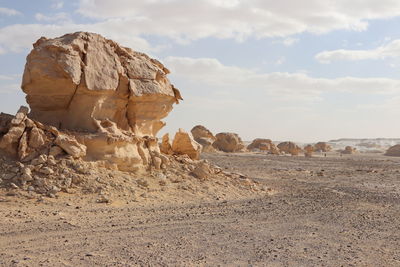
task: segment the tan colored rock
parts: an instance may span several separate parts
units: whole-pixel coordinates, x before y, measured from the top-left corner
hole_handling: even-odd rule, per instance
[[[223,132],[225,133],[218,133],[216,136],[216,140],[213,144],[213,147],[217,149],[218,150],[226,152],[238,152],[243,150],[244,149],[244,145],[241,139],[238,134],[234,133],[229,133]]]
[[[174,153],[174,154],[183,155],[187,155],[192,159],[197,160],[200,158],[200,154],[202,149],[201,145],[195,141],[191,133],[186,133],[183,129],[179,129],[179,130],[175,135],[172,145],[172,149]]]
[[[140,136],[154,136],[165,125],[161,121],[172,109],[172,105],[181,97],[178,90],[172,86],[166,76],[169,72],[161,63],[143,54],[121,46],[114,42],[94,33],[79,32],[52,39],[41,38],[34,44],[34,48],[28,56],[22,83],[22,87],[27,96],[27,101],[31,108],[30,117],[45,124],[74,131],[83,130],[94,133],[102,129],[102,123],[113,122],[119,129],[131,131]]]
[[[209,165],[204,162],[199,162],[191,173],[191,175],[192,175],[201,180],[205,180],[209,178],[210,178],[211,174],[211,170]]]
[[[385,155],[387,156],[391,156],[400,157],[400,144],[396,144],[398,145],[395,145],[391,147],[386,151]]]
[[[9,129],[7,133],[1,137],[0,142],[0,149],[4,151],[3,152],[15,157],[18,153],[18,151],[19,141],[22,136],[23,135],[25,130],[25,126],[24,122],[22,122],[18,125],[13,125],[11,124]]]
[[[86,154],[86,146],[83,145],[77,142],[77,141],[74,137],[61,134],[56,138],[55,143],[56,144],[60,147],[66,152],[70,155],[75,158],[84,157]]]
[[[59,155],[63,153],[62,147],[61,149],[60,147],[55,145],[56,146],[52,146],[49,151],[49,155],[54,156],[52,157],[57,157]]]
[[[342,154],[355,154],[357,151],[357,149],[350,146],[346,146],[344,150],[341,151]]]
[[[276,145],[272,143],[271,145],[270,143],[270,148],[269,153],[274,155],[278,155],[281,154],[279,149]]]
[[[286,141],[288,142],[283,142],[279,144],[277,146],[281,152],[283,152],[287,154],[291,154],[293,156],[299,155],[299,154],[302,150],[299,146],[292,142]]]
[[[251,144],[247,146],[247,149],[250,150],[256,150],[269,151],[271,147],[272,142],[270,139],[256,138],[258,139],[254,139]]]
[[[145,169],[154,163],[151,157],[151,152],[160,152],[155,135],[166,124],[161,121],[172,109],[173,104],[182,99],[179,90],[172,85],[166,77],[169,72],[160,62],[143,54],[121,46],[114,42],[94,33],[79,32],[52,39],[40,38],[28,56],[21,87],[26,94],[31,111],[26,119],[27,109],[21,109],[14,120],[29,122],[32,138],[28,134],[28,145],[37,150],[44,145],[49,150],[55,137],[58,146],[74,157],[83,157],[87,160],[105,161],[104,166],[116,166],[121,170],[131,171]],[[0,120],[0,126],[9,124],[6,118]],[[59,152],[53,147],[51,154],[55,155]],[[4,141],[10,142],[8,136]]]
[[[169,137],[169,134],[167,133],[163,135],[161,144],[160,145],[160,151],[165,154],[170,155],[172,155],[173,154],[172,147]]]
[[[214,135],[205,127],[201,125],[196,125],[198,126],[193,127],[191,131],[195,141],[202,145],[202,152],[207,152],[211,153],[216,151],[215,150],[212,146],[212,145],[216,139]]]
[[[306,145],[304,148],[304,153],[305,157],[312,157],[312,155],[314,151],[314,146],[313,146],[309,144],[310,145]]]
[[[36,127],[33,127],[30,131],[29,135],[29,139],[28,143],[29,147],[36,149],[44,145],[46,141],[46,136],[43,130],[40,129]]]
[[[332,150],[332,148],[328,143],[324,142],[319,142],[314,145],[314,150],[318,152],[328,152]]]

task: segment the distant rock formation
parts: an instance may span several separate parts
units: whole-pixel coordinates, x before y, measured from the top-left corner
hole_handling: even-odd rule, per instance
[[[273,142],[269,139],[257,138],[253,140],[251,144],[247,146],[247,149],[250,150],[256,150],[254,149],[265,151],[269,151],[272,143]]]
[[[302,150],[299,146],[292,142],[288,141],[287,142],[283,142],[281,143],[277,146],[281,152],[283,152],[287,154],[291,154],[293,156],[297,156]]]
[[[304,148],[304,153],[305,157],[312,157],[312,155],[314,151],[314,146],[313,146],[309,144],[310,145],[306,145]]]
[[[396,144],[398,145],[395,145],[391,147],[386,151],[385,155],[387,156],[391,156],[400,157],[400,144]]]
[[[355,154],[357,151],[357,149],[350,146],[346,146],[344,150],[341,151],[342,154]]]
[[[332,150],[332,148],[328,143],[324,142],[319,142],[314,145],[314,150],[318,152],[328,152]]]
[[[181,155],[187,155],[192,159],[196,160],[200,159],[200,155],[202,148],[200,144],[195,141],[191,133],[186,133],[183,129],[179,129],[174,138],[172,145],[172,150],[174,154]]]
[[[193,127],[191,131],[195,141],[202,145],[202,152],[215,152],[215,148],[211,145],[215,142],[216,138],[207,128],[201,125],[196,125],[198,126]]]
[[[230,133],[224,132],[222,133],[218,133],[216,136],[216,141],[213,143],[213,147],[217,149],[218,150],[226,152],[238,152],[243,150],[244,149],[244,145],[241,139],[238,134],[234,133]]]
[[[28,56],[23,76],[22,87],[31,110],[29,114],[27,108],[21,109],[10,123],[6,121],[12,118],[8,115],[2,115],[0,127],[0,142],[4,150],[21,158],[32,157],[31,150],[39,151],[50,143],[58,146],[66,152],[95,161],[105,161],[121,170],[133,171],[147,168],[152,165],[154,160],[158,162],[157,156],[160,152],[156,136],[157,132],[166,124],[160,120],[167,116],[172,109],[173,104],[182,99],[179,92],[166,77],[169,72],[160,62],[143,54],[121,46],[97,34],[84,32],[79,32],[52,39],[40,38]],[[61,136],[56,130],[64,132]],[[72,145],[74,149],[67,148]]]
[[[274,145],[270,139],[257,138],[253,140],[251,144],[247,146],[247,149],[251,151],[258,150],[267,152],[270,154],[278,155],[279,153],[280,155],[279,150],[275,144]]]

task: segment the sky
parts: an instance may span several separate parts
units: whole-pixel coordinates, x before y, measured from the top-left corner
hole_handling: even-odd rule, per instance
[[[184,99],[164,120],[168,125],[159,133],[174,133],[179,127],[188,131],[195,125],[202,124],[214,132],[237,132],[245,141],[257,138],[269,138],[273,140],[307,142],[326,141],[339,138],[400,138],[400,1],[396,0],[224,0],[144,0],[140,1],[124,0],[0,0],[0,112],[15,113],[20,105],[26,105],[25,96],[20,87],[26,57],[35,41],[42,36],[51,38],[78,31],[96,32],[125,46],[148,54],[164,63],[171,72],[169,79],[181,92]]]

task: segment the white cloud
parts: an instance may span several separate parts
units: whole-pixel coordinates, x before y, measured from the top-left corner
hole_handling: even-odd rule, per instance
[[[179,0],[148,0],[142,1],[120,0],[80,0],[79,12],[84,16],[101,19],[105,22],[115,19],[123,19],[126,28],[131,28],[134,32],[166,36],[179,40],[189,41],[207,37],[226,38],[232,38],[240,41],[250,37],[262,38],[267,37],[285,37],[290,35],[305,32],[318,33],[325,33],[340,29],[362,31],[368,27],[368,20],[387,18],[400,15],[400,1],[392,0],[371,0],[359,1],[337,0],[333,1],[315,0],[302,1],[294,0],[199,0],[195,1]],[[289,39],[287,45],[294,42]]]
[[[53,15],[45,15],[41,13],[37,13],[35,14],[35,18],[37,21],[50,22],[56,22],[60,23],[64,22],[71,22],[71,20],[68,14],[64,12],[60,12]]]
[[[353,61],[370,59],[374,60],[390,58],[400,57],[400,39],[391,41],[390,43],[378,47],[374,49],[366,50],[347,50],[343,49],[328,51],[324,51],[318,54],[314,57],[321,63],[329,64],[334,61]]]
[[[163,48],[164,47],[153,47],[144,39],[132,33],[127,35],[125,28],[117,21],[114,23],[79,24],[70,23],[56,24],[16,24],[0,28],[0,46],[4,49],[3,53],[8,52],[13,52],[17,53],[22,52],[27,52],[27,50],[32,48],[32,44],[38,39],[43,36],[50,38],[57,37],[69,33],[79,31],[86,31],[99,33],[107,38],[113,39],[123,45],[142,52],[150,53]]]
[[[296,38],[292,38],[291,37],[287,38],[283,40],[283,44],[288,47],[293,45],[299,41],[300,40]]]
[[[192,58],[172,57],[167,57],[164,61],[168,67],[172,70],[174,75],[182,79],[189,80],[197,84],[204,84],[218,88],[230,88],[230,90],[256,90],[264,92],[265,97],[272,97],[290,101],[294,100],[307,101],[318,101],[322,99],[324,93],[331,93],[333,92],[342,93],[392,95],[400,93],[400,80],[389,79],[385,78],[367,78],[345,77],[332,79],[320,78],[315,78],[303,73],[287,73],[283,72],[261,73],[252,70],[231,66],[224,65],[216,59],[208,58],[202,58],[196,59]]]
[[[22,15],[22,13],[14,9],[7,8],[1,7],[0,8],[0,16],[1,14],[5,15],[10,16]]]

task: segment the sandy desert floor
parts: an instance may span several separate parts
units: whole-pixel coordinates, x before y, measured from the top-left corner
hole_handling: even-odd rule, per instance
[[[7,266],[400,266],[400,159],[369,154],[339,156],[334,153],[309,159],[302,157],[272,156],[259,154],[221,154],[204,154],[203,157],[225,169],[246,174],[271,188],[274,193],[262,197],[197,201],[184,200],[174,204],[167,204],[160,201],[141,201],[128,203],[115,201],[111,204],[99,204],[84,197],[52,199],[42,201],[5,198],[0,203],[0,266]]]

